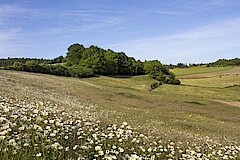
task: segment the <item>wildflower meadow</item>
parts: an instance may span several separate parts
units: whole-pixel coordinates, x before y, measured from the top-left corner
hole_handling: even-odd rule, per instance
[[[122,159],[126,160],[155,159],[235,159],[239,158],[240,146],[234,145],[211,144],[209,139],[206,143],[201,145],[197,144],[192,144],[185,142],[164,141],[159,137],[153,137],[146,134],[142,133],[130,126],[124,121],[121,125],[111,124],[105,126],[101,125],[101,122],[89,116],[85,116],[78,112],[71,112],[64,108],[59,107],[46,102],[34,102],[30,103],[16,99],[12,100],[4,97],[0,97],[0,159],[6,160],[9,159],[91,159]]]

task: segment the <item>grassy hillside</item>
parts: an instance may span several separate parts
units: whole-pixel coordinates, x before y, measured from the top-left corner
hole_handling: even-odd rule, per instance
[[[204,87],[208,87],[223,88],[239,85],[240,80],[240,76],[234,75],[230,75],[226,76],[226,75],[224,76],[219,76],[206,78],[190,79],[182,79],[182,84],[184,85],[188,85]]]
[[[181,95],[188,95],[206,98],[211,99],[228,101],[230,102],[235,101],[239,101],[240,99],[240,67],[235,67],[231,68],[220,68],[224,70],[221,71],[211,72],[206,73],[186,75],[178,76],[178,78],[181,78],[182,85],[180,86],[175,86],[165,85],[161,86],[155,90],[153,91],[160,93],[171,93]],[[215,66],[214,69],[209,69],[209,71],[215,69]],[[188,68],[185,70],[189,70]],[[198,73],[200,72],[195,72]]]
[[[199,122],[199,124],[188,128],[184,128],[186,125],[179,121],[178,113],[188,114],[207,117],[217,122],[220,122],[226,119],[231,123],[236,123],[231,120],[238,120],[240,108],[234,107],[208,100],[208,98],[219,99],[228,101],[239,100],[239,91],[236,87],[222,89],[216,88],[164,85],[160,87],[152,92],[148,91],[149,84],[155,81],[146,76],[122,77],[104,77],[104,76],[87,79],[81,79],[62,77],[58,77],[47,75],[5,71],[1,71],[0,77],[6,77],[1,79],[2,92],[16,94],[23,97],[22,93],[34,95],[39,96],[44,99],[49,99],[50,98],[54,101],[60,101],[67,99],[72,99],[73,101],[80,101],[86,103],[92,103],[97,105],[102,114],[107,114],[111,121],[117,122],[127,120],[133,124],[140,124],[140,126],[154,126],[154,128],[171,130],[176,128],[183,129],[182,131],[192,132],[195,133],[198,127],[203,134],[215,134],[220,135],[237,133],[238,129],[228,134],[229,127],[225,126],[227,128],[217,132],[219,126],[212,127],[210,132],[208,127]],[[158,127],[159,123],[162,124],[160,128]],[[186,121],[186,123],[193,123],[190,121]],[[101,118],[105,119],[107,117],[103,116]],[[230,137],[237,137],[232,135]]]
[[[12,98],[23,101],[27,104],[33,102],[47,102],[51,106],[55,106],[55,108],[63,108],[70,113],[78,113],[78,115],[93,119],[100,120],[99,125],[103,127],[112,124],[116,124],[120,125],[126,121],[135,129],[153,138],[159,137],[164,144],[172,141],[177,144],[179,142],[190,145],[203,147],[208,141],[212,145],[227,144],[240,145],[239,135],[240,131],[240,108],[224,102],[240,101],[240,91],[239,86],[231,87],[227,87],[239,83],[239,76],[228,76],[220,78],[219,77],[196,79],[183,79],[183,85],[179,86],[169,85],[163,85],[151,92],[148,91],[150,84],[156,81],[147,76],[117,77],[109,77],[103,76],[85,79],[81,79],[68,77],[61,77],[49,75],[30,73],[0,70],[0,90],[1,96]]]
[[[177,69],[171,69],[170,71],[174,73],[177,76],[188,75],[192,74],[207,73],[226,70],[233,68],[231,67],[203,67],[201,66],[199,67],[184,68],[182,69],[183,68]]]

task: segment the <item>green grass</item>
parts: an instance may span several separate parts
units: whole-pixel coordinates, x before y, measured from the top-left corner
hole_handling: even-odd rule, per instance
[[[194,79],[183,79],[181,80],[182,84],[187,85],[197,86],[202,87],[210,87],[223,88],[232,86],[236,85],[240,85],[240,75],[233,75],[229,76],[213,77],[208,78]]]
[[[162,93],[170,93],[180,95],[184,95],[195,96],[210,99],[227,101],[231,102],[232,101],[240,101],[240,67],[200,67],[198,68],[196,67],[194,68],[178,69],[174,70],[176,74],[182,76],[179,76],[182,86],[163,85],[158,88],[153,92]]]
[[[104,125],[95,118],[97,117],[92,117],[94,112],[94,107],[88,106],[79,106],[81,110],[76,109],[72,112],[71,107],[62,107],[49,102],[32,100],[17,99],[13,100],[0,97],[1,104],[0,109],[1,120],[0,122],[1,128],[0,159],[6,160],[11,159],[50,159],[54,160],[75,159],[79,159],[79,157],[88,157],[88,159],[112,159],[113,155],[117,159],[148,159],[154,155],[157,159],[165,159],[170,157],[178,160],[186,154],[188,158],[197,156],[191,153],[197,153],[198,157],[206,157],[210,159],[221,159],[226,154],[233,159],[239,157],[238,143],[231,142],[227,144],[212,142],[209,137],[201,138],[202,143],[196,143],[195,140],[199,140],[199,136],[192,137],[195,141],[189,140],[182,140],[181,142],[179,137],[181,133],[178,134],[178,139],[174,140],[167,137],[163,138],[163,132],[158,136],[150,134],[146,134],[129,126],[127,122],[123,122],[120,126],[110,122]],[[194,127],[200,134],[206,122],[210,128],[209,131],[217,132],[214,127],[218,121],[213,121],[211,117],[208,117],[203,114],[196,114],[192,113],[188,114],[183,112],[171,112],[172,117],[179,117],[178,121],[172,122],[172,127],[178,127],[180,123],[184,129],[190,129]],[[221,154],[216,155],[211,153],[221,150]],[[220,124],[222,128],[226,128],[223,120]],[[157,125],[162,125],[165,123],[161,121]],[[204,147],[204,151],[198,149]]]
[[[211,100],[211,99],[230,101],[239,100],[240,89],[236,87],[226,88],[221,88],[201,86],[184,86],[164,85],[151,92],[148,91],[150,84],[156,81],[147,76],[119,77],[103,77],[105,76],[83,79],[71,78],[40,74],[28,73],[12,71],[0,71],[0,88],[1,94],[11,97],[17,97],[30,100],[39,99],[56,103],[60,106],[70,107],[74,110],[78,110],[81,104],[93,104],[97,112],[92,113],[105,124],[114,123],[121,124],[124,120],[133,126],[139,128],[144,132],[155,134],[167,135],[169,139],[174,138],[181,139],[194,137],[196,134],[200,136],[209,136],[227,142],[233,140],[240,143],[239,135],[240,131],[240,121],[239,117],[240,113],[240,108]],[[201,84],[200,82],[190,82]],[[219,83],[224,84],[224,82],[219,81]]]
[[[209,73],[218,71],[222,71],[227,70],[233,68],[231,67],[190,67],[192,68],[176,69],[171,69],[170,71],[174,73],[177,76],[187,75],[194,74],[205,73]]]
[[[153,79],[149,76],[147,75],[143,75],[141,76],[129,76],[113,77],[109,77],[103,76],[96,78],[83,79],[83,81],[104,87],[109,87],[124,88],[128,89],[130,88],[135,90],[148,91],[152,83],[156,82],[157,81]]]
[[[178,96],[182,95],[195,96],[208,99],[222,100],[227,101],[239,101],[240,99],[240,88],[239,86],[227,88],[206,87],[196,86],[179,86],[167,85],[163,85],[154,90],[154,92],[161,93],[168,93],[177,94]]]

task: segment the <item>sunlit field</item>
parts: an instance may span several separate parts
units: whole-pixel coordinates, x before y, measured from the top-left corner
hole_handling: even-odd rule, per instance
[[[171,69],[171,70],[176,76],[189,75],[193,74],[208,73],[220,71],[223,71],[228,70],[233,68],[231,67],[208,67],[204,66],[200,67],[202,66],[198,67],[200,66],[196,67],[187,68],[179,69]]]
[[[197,79],[182,79],[182,86],[163,85],[149,93],[149,85],[155,81],[147,76],[119,77],[98,77],[83,79],[22,72],[0,70],[0,159],[238,159],[240,151],[240,107],[230,103],[240,101],[239,76],[216,77]]]
[[[0,0],[0,160],[240,160],[240,28],[240,0],[88,0]]]
[[[182,85],[180,86],[164,85],[156,89],[155,92],[162,92],[188,95],[192,95],[205,98],[218,100],[222,100],[232,102],[239,101],[240,99],[240,67],[230,68],[232,67],[228,67],[224,68],[223,66],[222,71],[210,72],[203,74],[194,74],[182,76],[177,76],[181,79]],[[174,72],[178,72],[176,69]],[[186,70],[191,70],[187,68]],[[209,71],[213,69],[208,69]]]

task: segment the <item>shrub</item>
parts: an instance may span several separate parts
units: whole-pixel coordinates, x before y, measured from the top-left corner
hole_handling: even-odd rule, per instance
[[[145,74],[147,74],[151,75],[153,79],[155,79],[161,83],[170,84],[180,85],[180,81],[176,79],[175,80],[175,75],[169,71],[169,69],[161,64],[160,61],[156,60],[151,60],[153,61],[146,61],[144,62],[144,66]],[[151,89],[153,89],[157,87],[156,85],[152,84],[151,87]]]
[[[162,82],[154,82],[156,83],[152,83],[150,87],[150,90],[148,91],[151,91],[161,85],[162,85]]]
[[[182,82],[178,79],[174,79],[173,82],[174,85],[180,85],[181,83]]]
[[[94,73],[92,69],[91,68],[81,67],[72,67],[68,70],[70,70],[70,75],[73,77],[83,77],[81,78],[88,77],[93,77],[94,75]]]

